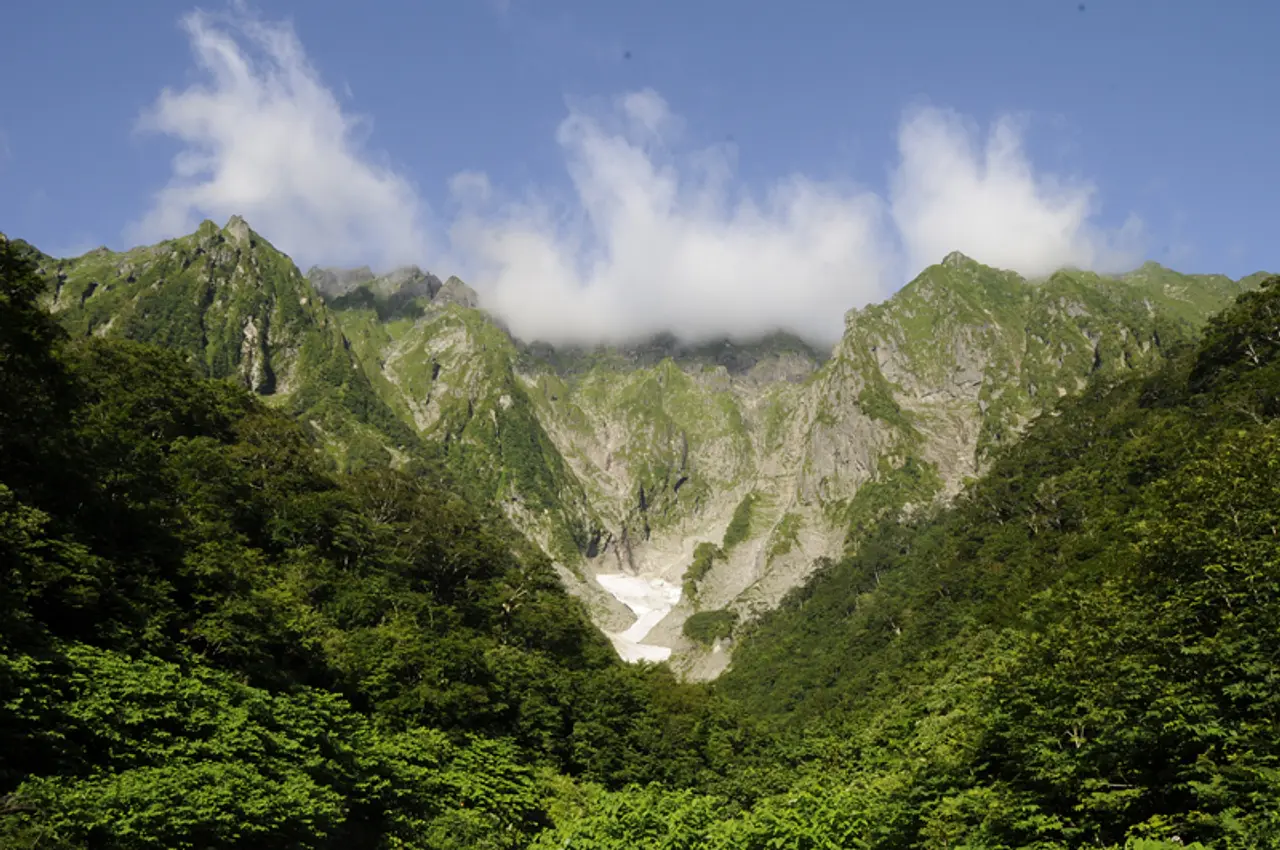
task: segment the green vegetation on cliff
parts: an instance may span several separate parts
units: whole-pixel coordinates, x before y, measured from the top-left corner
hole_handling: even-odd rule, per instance
[[[966,383],[976,387],[981,414],[976,453],[981,459],[1012,438],[1022,424],[1064,393],[1077,391],[1092,375],[1121,375],[1156,362],[1162,351],[1193,338],[1201,322],[1251,285],[1216,276],[1184,276],[1150,263],[1134,274],[1115,279],[1077,271],[1060,271],[1041,281],[1026,281],[1014,274],[989,268],[957,253],[925,271],[890,300],[858,312],[842,344],[840,355],[856,362],[865,382],[857,401],[867,415],[897,429],[904,444],[919,444],[929,411],[964,399]],[[915,411],[903,410],[903,400],[922,395],[939,399]]]
[[[1119,379],[1099,374],[1080,397],[1066,398],[1034,422],[1021,442],[998,453],[989,472],[967,487],[953,506],[905,521],[886,519],[870,529],[857,554],[829,563],[779,609],[748,629],[717,691],[776,730],[776,770],[789,775],[787,791],[739,801],[684,790],[620,795],[558,823],[541,845],[600,848],[643,846],[757,847],[792,846],[1067,848],[1273,847],[1280,838],[1280,785],[1275,781],[1280,723],[1280,544],[1275,533],[1280,476],[1280,278],[1274,278],[1211,321],[1200,343],[1181,348],[1151,373]]]
[[[522,847],[542,828],[568,776],[617,788],[634,781],[687,785],[732,756],[713,740],[732,725],[702,690],[676,684],[666,669],[623,666],[542,556],[523,542],[500,515],[461,499],[446,471],[421,462],[334,473],[312,434],[232,381],[206,378],[185,353],[121,339],[70,338],[36,302],[44,283],[16,248],[0,237],[0,385],[8,399],[0,417],[0,845],[17,848]]]
[[[453,304],[441,306],[427,303],[414,321],[402,315],[380,318],[377,311],[349,295],[334,302],[337,318],[370,378],[387,403],[429,445],[437,446],[446,464],[468,488],[471,498],[503,504],[526,532],[539,541],[553,557],[572,567],[580,561],[597,523],[587,503],[583,487],[549,437],[528,388],[517,377],[513,368],[517,350],[509,337],[477,310]]]
[[[533,369],[504,332],[470,306],[426,302],[400,313],[355,298],[334,314],[246,228],[230,225],[150,249],[59,262],[0,239],[0,660],[0,845],[37,848],[824,848],[1267,848],[1280,843],[1280,542],[1280,281],[1187,278],[1152,266],[1115,280],[1070,271],[1032,284],[952,256],[884,306],[858,312],[829,364],[793,383],[797,409],[781,412],[722,363],[687,368],[670,356],[640,368]],[[693,613],[682,630],[692,643],[737,647],[729,672],[711,687],[677,684],[665,666],[623,666],[510,516],[554,550],[554,528],[590,528],[592,502],[607,489],[588,462],[629,471],[620,521],[655,528],[722,486],[743,494],[719,543],[700,543],[687,576],[696,585],[754,540],[768,560],[794,552],[815,513],[753,479],[758,437],[806,430],[807,446],[787,449],[826,481],[812,492],[855,543],[758,622],[740,623],[733,608]],[[1197,317],[1232,296],[1237,298],[1196,337]],[[949,506],[935,497],[971,477]],[[356,434],[383,453],[352,453]]]
[[[422,451],[417,435],[387,406],[349,351],[347,342],[319,299],[291,261],[235,217],[223,229],[206,220],[194,234],[120,254],[100,249],[68,261],[39,256],[40,268],[51,283],[45,297],[62,324],[72,335],[131,339],[186,353],[202,374],[217,378],[232,378],[316,428],[325,438],[325,446],[343,467],[387,466],[397,455]]]
[[[723,560],[725,554],[723,549],[715,544],[704,540],[695,546],[691,563],[685,570],[683,590],[685,596],[693,599],[697,598],[698,585],[709,573],[717,560]]]
[[[751,531],[752,520],[760,495],[754,492],[750,492],[744,496],[736,508],[725,531],[722,542],[722,547],[726,553],[746,540]]]
[[[690,616],[685,622],[682,629],[684,635],[701,645],[710,646],[720,639],[727,638],[731,636],[740,616],[737,612],[726,610],[715,610],[699,612]]]

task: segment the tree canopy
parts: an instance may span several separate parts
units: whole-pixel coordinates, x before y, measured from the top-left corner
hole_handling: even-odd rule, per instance
[[[1269,848],[1280,842],[1280,517],[1280,277],[1241,298],[1152,372],[1122,380],[1102,376],[1040,417],[947,507],[923,516],[870,518],[853,555],[827,563],[776,611],[742,627],[731,670],[711,687],[678,683],[664,666],[622,664],[538,551],[424,453],[395,470],[372,463],[337,470],[309,431],[231,382],[205,377],[187,353],[101,337],[70,341],[38,303],[41,285],[24,244],[0,240],[0,708],[0,846],[37,848],[991,848]],[[725,630],[710,617],[694,631],[710,642]]]

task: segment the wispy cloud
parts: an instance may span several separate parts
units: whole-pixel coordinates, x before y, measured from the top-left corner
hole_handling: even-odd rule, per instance
[[[929,107],[911,112],[903,119],[898,140],[900,161],[891,179],[892,218],[903,243],[907,268],[915,271],[952,250],[960,250],[984,263],[1036,276],[1067,266],[1109,270],[1131,266],[1140,255],[1141,223],[1132,217],[1117,231],[1108,232],[1093,225],[1096,188],[1089,182],[1036,173],[1023,148],[1021,125],[1011,116],[997,120],[986,135],[954,112]]]
[[[898,130],[898,156],[887,195],[792,173],[752,191],[736,174],[736,148],[727,145],[695,150],[682,145],[682,121],[659,94],[647,89],[593,104],[571,104],[556,134],[573,187],[567,197],[534,188],[515,198],[479,171],[456,175],[449,186],[460,213],[429,249],[423,202],[407,177],[364,151],[357,136],[365,122],[345,112],[310,64],[291,26],[260,21],[239,11],[233,18],[191,14],[183,23],[206,81],[182,91],[166,90],[144,117],[142,127],[174,136],[184,144],[169,181],[135,231],[143,239],[189,231],[201,217],[242,214],[269,238],[306,262],[417,261],[443,272],[462,270],[518,336],[556,341],[624,340],[667,329],[688,338],[753,335],[782,327],[822,341],[839,335],[845,310],[885,296],[924,266],[957,249],[985,263],[1036,276],[1066,265],[1106,270],[1136,263],[1142,226],[1135,218],[1113,231],[1096,225],[1096,189],[1090,182],[1043,173],[1026,156],[1021,123],[1004,117],[984,131],[953,112],[929,107],[908,111]]]
[[[953,112],[923,108],[906,113],[898,133],[899,158],[887,200],[866,190],[822,183],[797,174],[781,179],[758,198],[745,193],[734,176],[732,148],[714,148],[678,156],[669,141],[678,138],[680,123],[657,94],[649,90],[619,98],[603,113],[573,107],[558,132],[576,193],[568,204],[540,200],[472,211],[454,226],[454,246],[476,274],[490,303],[519,334],[558,340],[616,338],[669,330],[684,336],[749,335],[780,327],[826,341],[840,334],[844,310],[884,296],[910,276],[956,249],[989,264],[1037,276],[1068,265],[1106,270],[1130,267],[1140,257],[1141,224],[1134,218],[1114,232],[1093,226],[1095,187],[1036,172],[1023,150],[1020,126],[1011,118],[1000,119],[985,136]],[[489,185],[473,173],[467,185]]]
[[[712,149],[681,157],[664,143],[679,125],[660,96],[647,90],[620,98],[600,115],[574,107],[557,132],[573,180],[574,196],[566,205],[537,200],[468,210],[453,227],[454,248],[474,272],[490,304],[523,336],[560,340],[618,339],[667,330],[686,337],[703,337],[719,333],[756,334],[780,327],[826,339],[838,333],[845,309],[879,295],[888,271],[880,200],[868,192],[823,185],[797,175],[780,180],[759,198],[737,189],[729,150]]]
[[[190,230],[205,216],[221,220],[240,213],[283,249],[319,262],[342,262],[359,252],[373,262],[393,263],[420,257],[426,246],[422,204],[410,180],[363,149],[360,140],[368,122],[345,111],[309,61],[291,25],[264,22],[241,9],[219,16],[196,11],[181,22],[204,80],[183,90],[166,89],[138,121],[140,130],[166,134],[180,141],[183,147],[173,161],[171,181],[154,196],[150,210],[128,230],[131,237],[145,242]]]

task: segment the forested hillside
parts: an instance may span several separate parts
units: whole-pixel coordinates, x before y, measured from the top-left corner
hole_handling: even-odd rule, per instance
[[[397,468],[344,463],[324,451],[324,438],[231,382],[208,377],[198,351],[66,333],[43,308],[38,254],[0,240],[0,722],[0,846],[38,848],[893,848],[1276,847],[1280,835],[1280,278],[1271,279],[1211,321],[1200,341],[1166,347],[1154,370],[1104,373],[1033,421],[1022,441],[995,449],[989,472],[965,487],[950,507],[870,524],[856,555],[830,562],[747,632],[728,673],[713,686],[679,685],[665,667],[621,665],[546,560],[494,508],[459,497],[460,485],[424,452]]]
[[[311,435],[231,382],[201,378],[187,354],[122,340],[70,340],[36,301],[43,287],[24,246],[0,240],[0,672],[0,847],[520,847],[548,822],[548,806],[562,774],[617,787],[633,781],[688,784],[730,754],[716,737],[723,726],[705,692],[676,684],[665,669],[626,667],[560,584],[545,557],[515,534],[501,517],[460,500],[444,473],[426,464],[339,474]]]

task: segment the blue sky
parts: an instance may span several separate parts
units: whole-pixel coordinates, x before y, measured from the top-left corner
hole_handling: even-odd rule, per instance
[[[46,0],[12,6],[0,37],[0,74],[9,82],[0,112],[0,229],[58,254],[151,241],[236,212],[301,263],[415,262],[442,273],[461,272],[530,335],[627,334],[674,326],[685,332],[762,329],[771,322],[830,336],[842,310],[883,296],[951,248],[1032,275],[1064,263],[1113,271],[1150,258],[1181,269],[1243,275],[1277,263],[1274,188],[1280,185],[1280,77],[1271,58],[1280,27],[1280,5],[1255,2],[1009,0],[1005,2],[538,2],[519,0],[258,3],[196,7],[155,0],[110,4]]]

